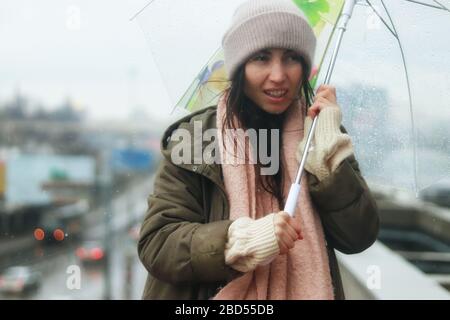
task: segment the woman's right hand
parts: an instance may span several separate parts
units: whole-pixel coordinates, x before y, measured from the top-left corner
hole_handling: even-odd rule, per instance
[[[290,216],[287,212],[281,211],[274,215],[274,222],[275,232],[280,250],[280,254],[285,254],[294,247],[295,241],[303,239],[300,227],[300,223],[295,219]]]

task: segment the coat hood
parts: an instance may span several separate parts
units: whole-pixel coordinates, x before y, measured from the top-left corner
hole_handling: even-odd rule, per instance
[[[178,120],[169,126],[163,134],[160,147],[162,155],[170,162],[174,162],[172,158],[173,154],[179,154],[181,148],[178,146],[182,141],[184,144],[183,150],[190,148],[190,154],[186,156],[187,160],[180,164],[175,162],[174,164],[178,166],[193,171],[201,172],[206,168],[212,170],[219,166],[212,164],[208,164],[203,161],[202,154],[198,154],[199,151],[203,151],[207,145],[211,144],[213,142],[203,139],[206,130],[211,129],[216,129],[216,114],[217,106],[211,106],[188,115]],[[184,141],[184,136],[187,135],[189,139],[188,141]],[[178,132],[176,131],[182,129],[183,133]]]

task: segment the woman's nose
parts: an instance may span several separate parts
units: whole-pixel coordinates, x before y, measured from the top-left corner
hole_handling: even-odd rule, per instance
[[[276,62],[271,65],[270,70],[269,79],[274,82],[283,82],[286,77],[286,72],[282,63]]]

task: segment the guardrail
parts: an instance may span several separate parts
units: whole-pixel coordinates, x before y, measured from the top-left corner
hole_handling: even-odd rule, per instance
[[[362,253],[354,255],[346,255],[338,252],[337,255],[344,284],[344,290],[347,299],[352,300],[366,299],[389,300],[426,300],[430,299],[437,300],[450,300],[450,293],[438,284],[437,280],[428,276],[399,255],[388,248],[379,241],[376,241],[371,247]]]
[[[450,274],[435,274],[425,273],[409,261],[420,263],[450,263],[450,252],[444,252],[446,245],[441,245],[440,251],[409,250],[398,250],[394,251],[378,240],[374,245],[362,253],[355,255],[345,255],[338,252],[337,255],[344,283],[344,287],[347,299],[416,299],[425,300],[429,299],[450,300]],[[439,207],[430,203],[424,202],[398,190],[385,188],[381,189],[374,186],[370,186],[376,197],[380,215],[381,228],[398,228],[398,230],[417,230],[425,236],[437,239],[443,243],[450,244],[450,209]]]

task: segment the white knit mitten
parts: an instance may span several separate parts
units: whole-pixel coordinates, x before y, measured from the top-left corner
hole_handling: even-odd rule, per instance
[[[343,160],[354,153],[352,143],[349,135],[345,134],[340,131],[340,126],[342,118],[342,114],[339,108],[333,107],[323,108],[318,117],[313,139],[311,142],[310,149],[305,166],[306,170],[317,177],[321,181],[328,177],[341,163]],[[305,117],[304,128],[304,137],[297,148],[296,155],[298,161],[300,162],[304,151],[308,134],[312,124],[312,120],[309,116]]]
[[[279,248],[274,226],[274,217],[275,213],[270,214],[257,220],[253,220],[247,217],[243,217],[236,220],[231,224],[228,230],[228,240],[225,251],[225,260],[226,264],[241,272],[248,272],[254,270],[257,266],[269,264],[279,253]]]

